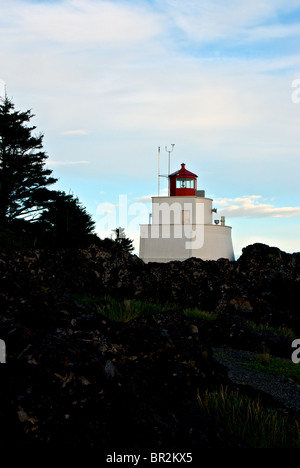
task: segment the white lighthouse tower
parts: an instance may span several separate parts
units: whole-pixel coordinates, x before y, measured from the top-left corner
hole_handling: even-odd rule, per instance
[[[234,260],[234,255],[231,234],[231,227],[225,225],[225,216],[213,222],[213,212],[217,212],[212,206],[213,200],[205,197],[205,190],[197,190],[197,176],[185,168],[185,164],[181,163],[181,169],[168,176],[169,182],[169,196],[162,196],[152,197],[152,224],[140,225],[140,249],[139,256],[145,262],[167,262],[177,260],[182,261],[193,256],[205,260],[216,260],[222,258]]]

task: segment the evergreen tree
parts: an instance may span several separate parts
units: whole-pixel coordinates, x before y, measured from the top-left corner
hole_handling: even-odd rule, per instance
[[[114,229],[114,231],[116,235],[115,243],[116,241],[117,245],[121,247],[121,249],[127,252],[132,252],[134,249],[133,244],[133,240],[130,239],[125,236],[125,229],[121,227]]]
[[[76,246],[83,245],[93,233],[95,226],[95,224],[91,217],[80,203],[78,198],[72,195],[68,195],[64,192],[56,191],[52,191],[51,199],[45,204],[46,210],[41,214],[39,223],[46,235],[46,239],[58,245],[69,246]]]
[[[16,111],[13,103],[5,96],[0,105],[0,225],[4,226],[10,222],[19,219],[25,219],[32,222],[36,220],[44,208],[45,202],[49,199],[50,191],[46,188],[57,181],[51,175],[52,171],[44,167],[47,156],[43,150],[42,140],[44,135],[33,136],[33,132],[37,127],[28,125],[33,116],[30,110],[24,112]]]

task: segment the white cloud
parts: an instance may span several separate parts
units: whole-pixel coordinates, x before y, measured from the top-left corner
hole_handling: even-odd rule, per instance
[[[49,41],[61,45],[72,44],[81,48],[90,45],[94,46],[101,44],[109,45],[118,44],[124,46],[146,40],[157,34],[160,29],[158,18],[155,13],[140,7],[119,1],[115,2],[104,0],[71,0],[59,2],[32,3],[29,1],[11,0],[9,5],[2,5],[3,12],[2,17],[7,16],[3,32],[16,42],[22,40],[34,42],[39,39],[35,46],[44,47],[49,47]]]
[[[257,41],[263,38],[287,37],[296,34],[298,35],[297,25],[291,26],[293,28],[281,26],[278,20],[278,13],[282,10],[289,12],[299,8],[299,3],[295,0],[287,2],[283,0],[275,0],[271,1],[267,0],[258,2],[245,0],[231,0],[229,3],[222,0],[203,0],[200,2],[196,0],[167,0],[168,9],[178,27],[191,39],[196,41],[207,42],[214,41],[218,39],[249,39]]]
[[[157,194],[153,194],[149,195],[145,195],[137,198],[136,199],[137,202],[146,203],[151,203],[152,201],[152,197],[155,197],[159,195]],[[160,196],[168,196],[168,188],[163,188],[161,189],[160,190]]]
[[[261,195],[252,195],[233,198],[228,198],[216,200],[216,202],[221,208],[217,210],[219,214],[228,216],[230,218],[242,217],[255,218],[291,218],[300,217],[300,207],[277,207],[271,204],[264,203],[260,203]]]
[[[146,203],[151,203],[152,201],[152,197],[155,195],[144,195],[146,196],[142,196],[137,198],[136,199],[137,202]]]
[[[0,50],[0,61],[8,89],[18,109],[31,107],[36,117],[37,128],[45,133],[46,149],[57,160],[53,165],[74,165],[70,170],[82,176],[82,161],[88,156],[92,163],[86,168],[85,176],[120,174],[124,176],[150,178],[156,163],[155,145],[175,141],[176,148],[175,156],[201,169],[204,165],[213,164],[216,179],[219,171],[218,163],[226,160],[226,183],[244,178],[244,161],[251,175],[255,177],[256,165],[259,160],[259,174],[266,174],[271,179],[278,169],[273,169],[273,160],[284,160],[285,179],[281,184],[290,186],[296,175],[296,157],[291,152],[299,149],[299,107],[291,102],[292,89],[291,84],[300,65],[300,55],[278,54],[276,60],[259,52],[256,59],[255,50],[250,59],[247,54],[229,58],[223,55],[222,40],[218,43],[219,58],[203,57],[198,38],[211,41],[227,35],[236,41],[243,34],[242,41],[260,28],[260,36],[268,35],[268,28],[285,28],[277,19],[278,10],[284,6],[287,13],[299,2],[233,0],[229,2],[201,0],[143,2],[88,0],[62,0],[54,2],[34,2],[27,0],[11,0],[1,5]],[[87,127],[91,135],[87,138],[55,138],[61,135],[83,135]],[[250,179],[244,189],[252,191]],[[184,21],[178,36],[178,28],[173,27]],[[182,32],[193,39],[188,42]],[[149,194],[153,188],[148,186],[145,190]],[[278,31],[281,36],[288,32]]]
[[[81,160],[83,161],[72,161],[68,160],[62,161],[56,161],[48,160],[46,163],[47,165],[52,166],[57,166],[74,165],[89,164],[89,161]]]
[[[187,18],[187,24],[202,31],[201,24],[219,24],[235,33],[235,27],[241,19],[244,27],[269,15],[273,16],[282,2],[275,2],[275,6],[270,2],[238,2],[234,0],[230,9],[219,1],[185,2],[179,1],[162,2],[168,8],[162,13],[144,3],[140,6],[119,1],[73,0],[40,4],[13,0],[4,5],[4,12],[8,13],[2,41],[5,46],[0,49],[0,61],[7,70],[9,91],[15,86],[21,89],[32,89],[40,107],[47,108],[46,122],[58,132],[67,126],[82,128],[88,117],[93,133],[100,128],[107,129],[135,130],[198,131],[224,130],[260,126],[260,121],[266,122],[274,116],[273,107],[279,106],[283,85],[279,78],[266,76],[269,71],[300,64],[299,56],[279,58],[275,61],[265,58],[261,60],[208,61],[199,58],[195,59],[175,52],[177,41],[171,32],[170,17]],[[286,83],[286,88],[291,95],[290,83]]]
[[[79,135],[88,135],[89,133],[88,131],[84,130],[68,130],[70,131],[65,131],[60,133],[60,135],[68,136]]]

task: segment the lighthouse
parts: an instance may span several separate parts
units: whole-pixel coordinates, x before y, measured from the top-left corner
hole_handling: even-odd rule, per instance
[[[169,188],[169,196],[160,196],[152,197],[152,207],[151,224],[144,224],[140,226],[140,249],[139,256],[145,263],[156,262],[183,261],[192,257],[200,258],[204,260],[217,260],[221,258],[234,260],[234,255],[231,234],[232,228],[226,225],[224,216],[219,220],[213,221],[213,213],[217,211],[213,206],[213,199],[205,197],[205,190],[198,190],[197,183],[198,176],[186,169],[183,162],[180,169],[168,176]]]

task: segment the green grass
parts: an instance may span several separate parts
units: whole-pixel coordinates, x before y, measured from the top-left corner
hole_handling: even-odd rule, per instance
[[[246,442],[252,448],[300,448],[300,435],[299,422],[296,418],[292,418],[277,411],[263,407],[259,399],[254,399],[250,398],[246,395],[241,395],[237,392],[230,391],[226,388],[221,387],[219,391],[211,392],[207,391],[202,395],[198,392],[198,401],[201,411],[205,414],[215,419],[218,424],[232,435]]]
[[[285,327],[271,327],[266,325],[260,324],[256,324],[255,322],[251,321],[247,321],[248,325],[252,327],[254,329],[258,331],[269,331],[273,332],[278,335],[281,336],[285,337],[291,340],[293,340],[297,337],[293,330],[289,328]]]
[[[268,353],[257,355],[255,359],[251,362],[245,363],[239,363],[252,370],[278,376],[284,376],[291,379],[295,382],[300,384],[300,366],[296,365],[290,360],[275,357],[271,357]]]
[[[101,297],[83,296],[76,296],[76,301],[86,304],[91,304],[95,305],[98,313],[103,316],[117,322],[127,322],[142,315],[156,315],[164,312],[169,309],[169,307],[136,300],[121,300],[108,296]]]
[[[76,300],[84,304],[92,304],[96,306],[99,313],[108,318],[115,321],[127,322],[141,315],[145,316],[161,314],[161,313],[172,310],[175,311],[181,310],[168,304],[163,305],[131,299],[124,300],[120,299],[116,299],[110,296],[99,297],[80,295],[75,295]],[[185,309],[183,312],[184,315],[190,318],[206,320],[216,320],[217,315],[213,313],[204,311],[197,309]]]
[[[184,310],[184,315],[191,318],[206,320],[214,320],[217,318],[217,314],[210,312],[205,311],[197,309],[188,309]]]

